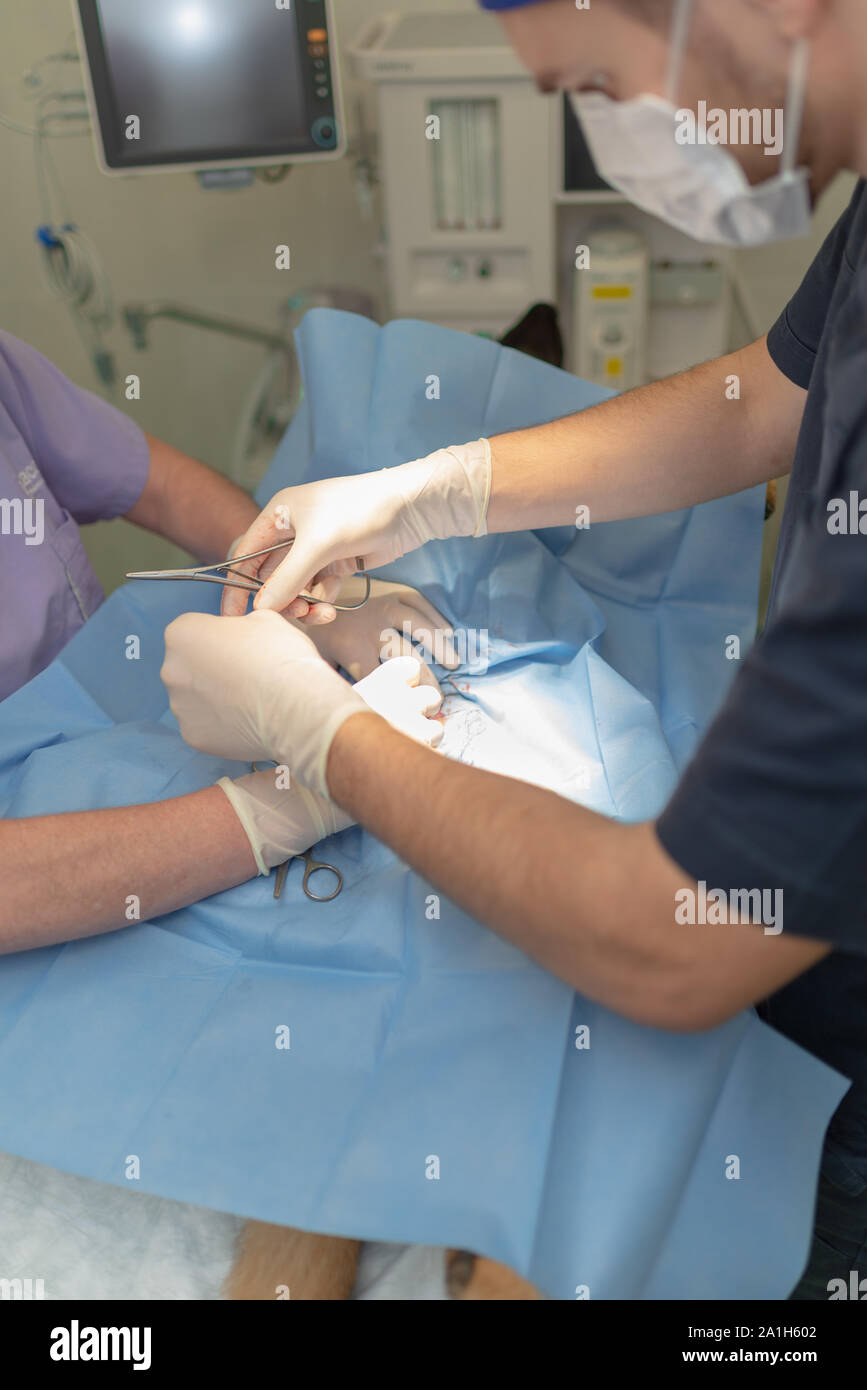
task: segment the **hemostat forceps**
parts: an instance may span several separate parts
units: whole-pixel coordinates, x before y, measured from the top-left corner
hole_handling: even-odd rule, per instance
[[[236,555],[228,560],[207,565],[151,571],[128,572],[125,577],[129,579],[182,580],[202,580],[255,593],[263,587],[264,581],[232,568],[237,564],[291,546],[294,542],[294,537],[261,550],[243,555]],[[330,605],[338,611],[354,611],[365,605],[370,595],[371,583],[370,576],[365,574],[365,593],[360,602],[348,605],[334,603]],[[328,603],[328,600],[317,598],[301,590],[298,596],[311,604]]]

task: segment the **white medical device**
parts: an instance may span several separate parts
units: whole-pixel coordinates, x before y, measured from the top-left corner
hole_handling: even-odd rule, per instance
[[[624,225],[604,225],[592,229],[584,246],[577,248],[574,280],[574,371],[582,378],[618,391],[627,390],[646,382],[648,315],[649,257],[647,244],[639,233]]]
[[[481,13],[384,15],[367,26],[350,50],[356,75],[376,82],[379,100],[379,162],[382,169],[388,240],[388,263],[393,315],[427,318],[450,326],[499,336],[518,314],[534,302],[554,297],[554,210],[551,197],[550,111],[505,41],[498,23],[489,15]]]
[[[109,174],[152,171],[233,169],[342,156],[345,150],[337,67],[334,57],[332,0],[136,0],[73,0],[99,166]]]
[[[366,26],[349,50],[355,74],[376,84],[379,110],[379,167],[384,196],[390,312],[499,337],[538,300],[556,303],[567,345],[567,366],[578,374],[620,389],[678,371],[728,351],[730,322],[729,253],[703,245],[634,208],[597,175],[570,105],[564,96],[543,96],[511,49],[501,24],[488,12],[386,13]],[[596,249],[595,272],[576,269],[576,248],[591,243],[600,224],[612,230]]]

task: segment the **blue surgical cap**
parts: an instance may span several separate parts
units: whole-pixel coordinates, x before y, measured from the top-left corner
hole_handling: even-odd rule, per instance
[[[534,3],[540,3],[540,0],[479,0],[480,5],[487,10],[499,11],[521,7]]]

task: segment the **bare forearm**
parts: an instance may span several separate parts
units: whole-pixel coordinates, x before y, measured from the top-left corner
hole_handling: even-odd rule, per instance
[[[819,960],[828,948],[810,940],[770,937],[749,923],[729,926],[725,931],[684,928],[675,921],[676,892],[695,883],[662,851],[652,824],[621,825],[538,787],[457,764],[407,739],[372,714],[352,716],[339,729],[329,752],[327,779],[332,797],[445,895],[580,992],[638,1023],[691,1032],[715,1025],[762,998]]]
[[[790,471],[806,394],[779,373],[762,339],[740,351],[671,378],[612,399],[586,411],[542,426],[492,437],[493,483],[487,523],[490,532],[576,523],[576,507],[588,507],[590,524],[674,510],[742,490]],[[738,399],[731,378],[737,378]]]
[[[127,515],[127,519],[174,542],[204,562],[222,559],[234,539],[243,534],[260,511],[249,495],[215,470],[181,452],[163,441],[148,435],[150,450],[150,469],[147,483],[139,500]]]
[[[533,785],[463,766],[406,739],[371,715],[349,719],[337,733],[328,761],[328,784],[333,797],[444,894],[573,986],[635,1018],[656,999],[661,1007],[676,982],[673,975],[674,959],[647,928],[640,994],[631,998],[628,982],[614,979],[611,959],[633,934],[633,923],[641,911],[641,884],[625,870],[639,828],[623,826]]]
[[[230,803],[219,788],[213,787],[193,794],[146,805],[0,821],[0,954],[101,933],[164,914],[240,883],[257,874],[250,844]]]

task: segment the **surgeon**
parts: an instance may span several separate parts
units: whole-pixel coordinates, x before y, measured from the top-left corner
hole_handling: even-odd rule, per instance
[[[739,352],[547,425],[447,448],[395,468],[286,489],[274,498],[243,539],[249,550],[294,533],[296,544],[242,618],[227,594],[224,617],[185,615],[168,628],[164,675],[185,739],[207,751],[283,758],[303,781],[366,826],[451,899],[581,992],[640,1024],[681,1031],[708,1030],[747,1006],[853,1080],[827,1131],[812,1253],[794,1299],[821,1299],[867,1257],[867,218],[867,7],[859,0],[599,0],[579,9],[571,0],[488,0],[542,90],[570,92],[601,175],[646,210],[704,240],[742,248],[799,236],[808,231],[811,203],[841,169],[862,175],[850,205],[770,334]],[[682,508],[759,484],[792,470],[766,627],[743,663],[729,695],[658,822],[618,824],[541,789],[450,761],[408,740],[358,703],[351,707],[308,636],[279,616],[310,617],[298,592],[315,580],[332,587],[346,570],[383,564],[432,539],[568,524],[583,505],[594,523]],[[679,143],[680,109],[696,112],[702,100],[709,108],[786,110],[782,156],[756,146]],[[675,903],[707,890],[782,892],[784,930],[761,920],[706,926],[680,924]],[[736,374],[741,400],[728,400],[725,385]]]
[[[205,561],[219,560],[258,514],[249,496],[215,471],[141,431],[134,422],[91,393],[76,387],[38,352],[6,333],[0,333],[0,598],[5,612],[0,630],[0,699],[47,666],[101,603],[104,595],[82,544],[78,523],[120,516],[172,540]],[[327,800],[264,769],[193,793],[149,804],[0,821],[0,953],[39,946],[126,926],[126,897],[135,891],[146,919],[164,914],[261,874],[352,822],[351,817]],[[408,653],[379,668],[379,633],[385,627],[431,628],[443,620],[413,589],[376,582],[370,603],[356,615],[321,606],[321,614],[338,619],[322,629],[321,655],[361,682],[354,689],[338,677],[353,701],[363,698],[418,737],[436,743],[443,727],[429,716],[441,703],[426,668]]]

